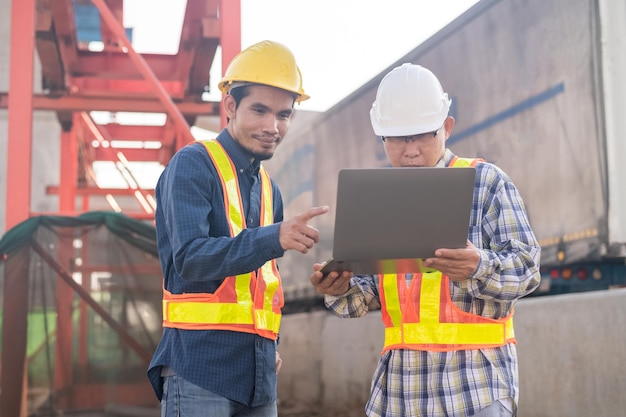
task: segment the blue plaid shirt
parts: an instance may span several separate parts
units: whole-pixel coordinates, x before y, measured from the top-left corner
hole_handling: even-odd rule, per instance
[[[368,416],[403,417],[459,417],[470,416],[497,400],[501,400],[507,407],[516,409],[519,393],[517,353],[513,343],[498,348],[444,352],[432,352],[400,349],[387,351],[381,357],[373,377],[371,394],[365,410]],[[490,318],[502,318],[509,314],[517,300],[535,290],[540,282],[539,266],[540,248],[529,224],[522,200],[515,186],[504,172],[492,164],[480,163],[477,168],[468,238],[480,251],[480,263],[470,279],[460,282],[450,282],[450,295],[455,305],[464,311]],[[381,309],[377,276],[356,276],[352,278],[350,291],[341,296],[325,296],[326,306],[338,317],[362,317],[370,311]],[[448,149],[437,167],[448,167],[454,155]]]
[[[284,252],[279,241],[279,224],[283,219],[283,202],[278,187],[272,182],[274,208],[274,224],[259,228],[261,192],[258,161],[252,162],[244,151],[224,129],[217,138],[230,157],[237,171],[247,227],[235,237],[231,237],[225,210],[221,183],[217,172],[203,144],[194,142],[178,151],[165,168],[156,186],[157,209],[155,217],[158,247],[165,288],[172,293],[214,293],[226,277],[256,270],[269,260],[283,256]],[[184,330],[164,327],[162,337],[148,369],[148,376],[158,398],[162,399],[162,385],[161,368],[167,366],[182,378],[207,390],[252,407],[268,404],[276,400],[276,342],[250,333],[227,331]]]

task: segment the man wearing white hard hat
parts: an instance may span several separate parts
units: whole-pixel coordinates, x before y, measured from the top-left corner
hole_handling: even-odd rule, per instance
[[[516,344],[512,318],[516,301],[534,291],[540,283],[539,263],[540,248],[529,223],[521,196],[509,177],[499,168],[481,159],[462,158],[455,155],[445,146],[456,121],[449,113],[451,101],[434,74],[423,66],[407,63],[393,69],[382,79],[370,111],[371,123],[375,134],[382,138],[387,158],[392,167],[476,167],[476,176],[467,245],[461,249],[441,248],[435,251],[435,256],[424,260],[422,264],[433,272],[410,274],[388,274],[377,276],[355,276],[350,272],[321,274],[321,264],[314,265],[315,273],[309,278],[319,293],[324,294],[326,307],[340,318],[360,317],[372,310],[381,310],[385,333],[384,347],[374,375],[366,411],[367,416],[403,417],[412,416],[445,417],[508,417],[516,415],[519,390]]]

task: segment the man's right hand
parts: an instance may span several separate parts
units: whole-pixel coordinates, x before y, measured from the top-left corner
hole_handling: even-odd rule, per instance
[[[349,271],[338,272],[332,271],[324,275],[320,270],[325,265],[321,263],[317,263],[313,265],[314,272],[310,277],[310,282],[315,288],[318,294],[327,295],[341,295],[348,291],[350,287],[350,280],[353,275],[353,273]]]
[[[286,221],[283,221],[280,227],[279,234],[280,243],[283,250],[296,250],[304,254],[308,252],[313,247],[315,243],[319,242],[319,231],[308,224],[310,220],[329,211],[329,206],[320,206],[311,208],[300,214]]]

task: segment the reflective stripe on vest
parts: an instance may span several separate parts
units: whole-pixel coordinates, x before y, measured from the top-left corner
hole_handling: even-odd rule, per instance
[[[500,319],[491,319],[463,311],[454,305],[450,296],[449,279],[439,271],[426,271],[422,268],[418,268],[422,273],[415,273],[409,288],[406,287],[406,274],[385,274],[379,276],[379,288],[383,320],[385,327],[385,344],[383,352],[392,349],[405,349],[439,351],[447,351],[484,348],[502,346],[508,343],[515,343],[512,311],[507,317]],[[459,158],[455,156],[448,167],[473,167],[483,159]]]
[[[515,341],[512,318],[512,314],[502,319],[491,319],[462,311],[452,303],[449,292],[449,279],[438,271],[414,275],[410,288],[406,287],[404,274],[386,274],[381,277],[380,291],[383,308],[383,320],[385,324],[385,344],[384,351],[392,349],[406,349],[444,351],[470,349],[501,346]]]
[[[214,329],[256,333],[264,337],[276,340],[281,322],[281,309],[284,303],[280,278],[275,260],[267,261],[258,271],[225,278],[215,293],[196,293],[174,294],[164,289],[163,308],[163,326],[193,330],[201,330]],[[235,236],[246,227],[243,206],[235,167],[221,145],[215,140],[203,142],[221,179],[223,195],[231,236]],[[272,188],[270,178],[262,166],[260,170],[261,182],[261,226],[273,224]]]
[[[480,158],[461,158],[455,155],[452,159],[448,167],[456,167],[454,168],[463,167],[475,167],[478,163],[483,162],[484,162],[484,159]]]

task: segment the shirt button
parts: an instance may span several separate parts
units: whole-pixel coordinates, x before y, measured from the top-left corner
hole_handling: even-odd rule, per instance
[[[254,222],[253,218],[249,218],[248,220],[248,224],[250,225],[254,224]]]

